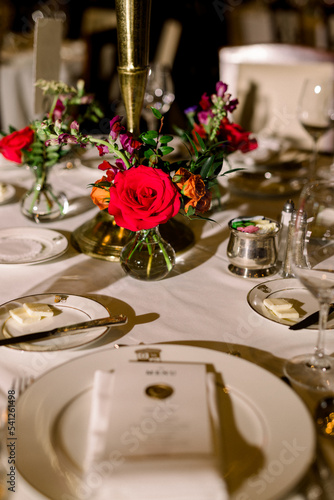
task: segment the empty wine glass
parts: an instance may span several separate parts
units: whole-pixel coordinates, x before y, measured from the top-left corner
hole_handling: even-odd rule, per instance
[[[300,123],[311,137],[313,141],[313,153],[310,159],[310,163],[308,177],[310,181],[314,180],[316,176],[316,170],[318,151],[318,141],[330,128],[334,120],[333,109],[334,82],[329,80],[307,79],[303,84],[299,100],[297,114]]]
[[[143,108],[143,115],[148,124],[148,129],[154,129],[156,126],[156,120],[150,108],[153,107],[159,110],[162,115],[163,115],[169,110],[171,105],[175,99],[174,88],[174,84],[169,67],[156,63],[150,65],[144,97]]]
[[[334,358],[325,353],[325,340],[328,314],[330,305],[334,300],[334,181],[320,180],[306,185],[303,189],[300,197],[292,248],[292,269],[294,274],[300,281],[318,300],[320,312],[318,340],[314,352],[292,358],[285,364],[285,373],[291,380],[309,388],[320,390],[334,390]]]

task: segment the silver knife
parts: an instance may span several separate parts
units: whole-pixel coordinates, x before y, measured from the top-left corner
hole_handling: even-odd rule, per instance
[[[63,336],[69,333],[80,332],[87,329],[113,325],[118,324],[125,324],[127,321],[127,316],[120,314],[122,315],[91,320],[66,326],[55,328],[47,331],[43,331],[27,334],[17,336],[8,338],[0,339],[0,346],[9,345],[25,342],[29,342],[44,339],[59,337]]]
[[[301,329],[306,328],[309,326],[316,325],[319,321],[319,311],[318,311],[309,315],[305,318],[298,322],[290,326],[289,329],[293,330],[297,330]],[[330,315],[334,310],[334,305],[332,304],[331,304],[328,315]]]

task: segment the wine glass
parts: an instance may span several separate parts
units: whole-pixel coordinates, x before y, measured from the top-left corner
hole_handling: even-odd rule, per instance
[[[334,358],[325,353],[325,338],[329,308],[330,304],[334,301],[334,181],[320,180],[305,185],[301,193],[297,215],[292,248],[292,260],[291,265],[293,273],[318,301],[320,310],[318,340],[314,352],[292,358],[285,365],[285,374],[291,381],[316,390],[334,390]]]
[[[333,113],[334,82],[329,80],[306,79],[303,84],[298,104],[297,114],[300,123],[311,137],[313,141],[313,153],[310,159],[310,163],[308,175],[309,181],[316,179],[316,170],[318,151],[318,141],[330,128],[334,118]]]
[[[143,108],[143,115],[148,124],[148,128],[153,130],[156,126],[156,120],[150,108],[153,107],[157,109],[163,115],[170,109],[171,105],[175,99],[174,89],[174,85],[170,70],[167,66],[162,65],[158,63],[153,63],[150,65],[144,97]]]

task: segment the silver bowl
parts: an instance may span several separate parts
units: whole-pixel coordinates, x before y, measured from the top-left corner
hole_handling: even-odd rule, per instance
[[[266,220],[275,223],[275,229],[268,233],[260,234],[259,232],[253,233],[248,233],[240,231],[232,227],[233,222],[241,220],[248,220],[254,217],[239,217],[229,221],[230,236],[227,249],[227,255],[230,262],[228,269],[234,274],[248,278],[255,278],[268,276],[277,272],[276,266],[277,256],[277,237],[280,230],[280,224],[272,219],[264,218]]]

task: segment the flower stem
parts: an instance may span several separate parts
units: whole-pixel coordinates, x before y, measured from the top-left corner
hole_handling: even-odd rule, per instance
[[[93,143],[101,145],[104,145],[108,147],[109,151],[119,158],[122,159],[126,166],[126,169],[130,168],[130,164],[128,159],[125,154],[124,154],[109,142],[102,139],[99,139],[90,137],[89,140],[92,144]]]
[[[172,264],[167,253],[165,248],[160,239],[157,238],[156,233],[155,235],[154,233],[153,238],[158,244],[164,256],[167,266],[168,271],[170,272],[172,268]]]

